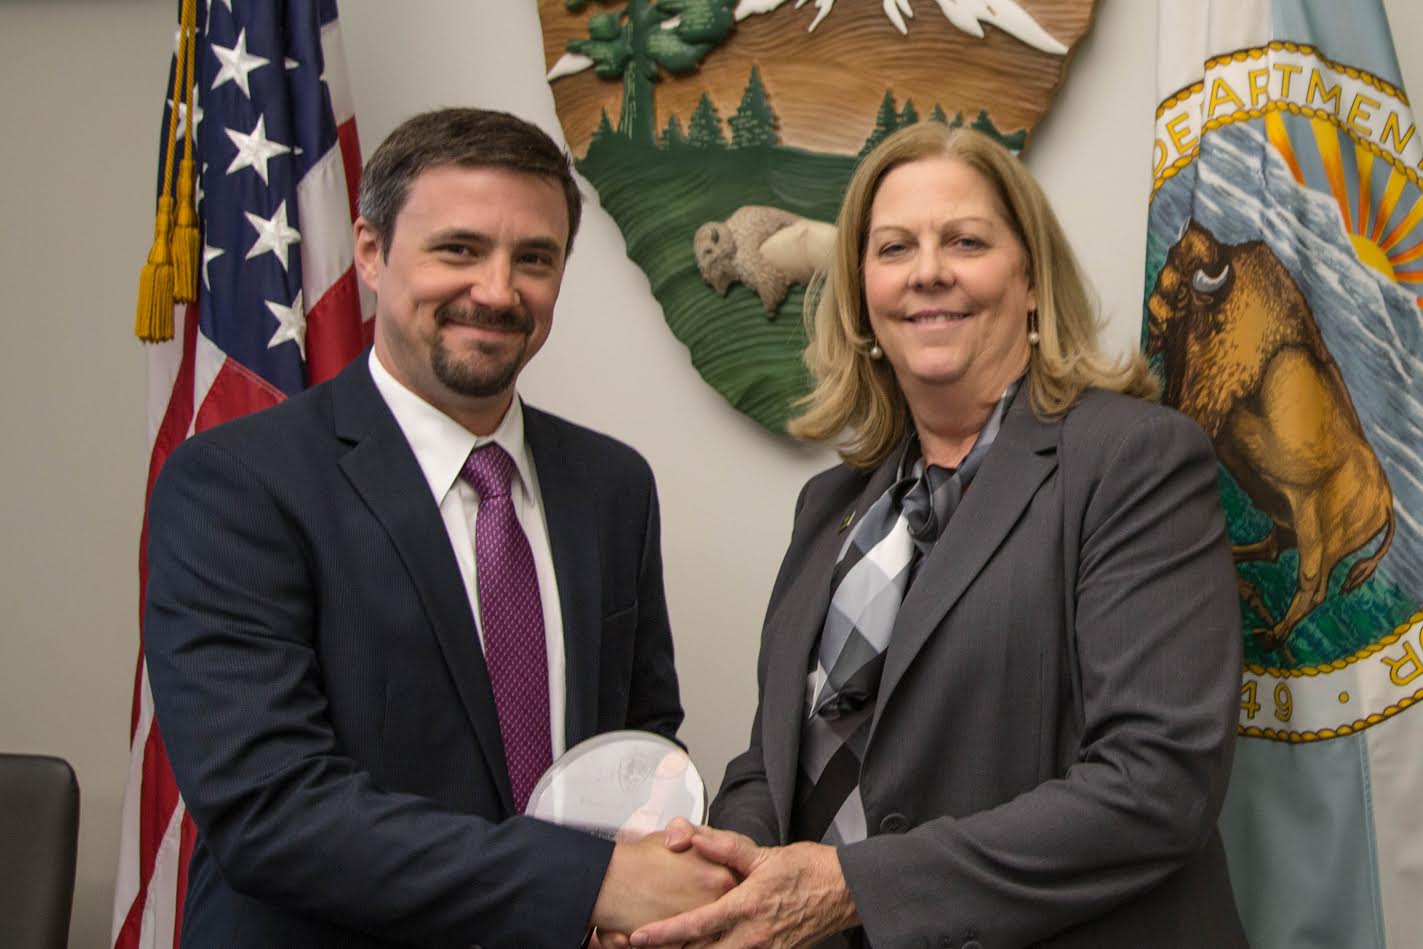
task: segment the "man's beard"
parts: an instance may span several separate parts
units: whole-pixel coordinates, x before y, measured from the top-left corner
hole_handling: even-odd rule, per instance
[[[534,321],[525,311],[516,309],[496,310],[474,304],[451,303],[440,306],[434,315],[437,328],[451,323],[519,332],[522,336],[515,350],[505,358],[500,357],[504,347],[481,344],[477,346],[477,355],[457,356],[446,347],[441,333],[436,335],[431,350],[431,367],[436,378],[453,391],[469,397],[487,397],[499,394],[511,386],[521,369]]]

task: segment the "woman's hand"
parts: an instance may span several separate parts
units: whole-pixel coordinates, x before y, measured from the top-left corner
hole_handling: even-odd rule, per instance
[[[835,933],[857,925],[858,918],[833,847],[805,842],[777,848],[763,848],[738,833],[705,827],[694,828],[679,820],[668,827],[664,842],[672,850],[694,849],[700,856],[727,867],[741,882],[717,901],[672,918],[641,927],[630,936],[634,948],[674,945],[701,946],[716,942],[718,949],[739,949],[743,947],[793,947],[818,942]]]

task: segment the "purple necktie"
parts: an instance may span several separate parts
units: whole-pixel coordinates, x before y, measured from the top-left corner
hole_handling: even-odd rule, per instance
[[[545,633],[538,582],[530,545],[516,517],[509,487],[514,462],[502,448],[491,442],[472,450],[460,473],[474,487],[480,498],[475,534],[477,580],[485,659],[493,690],[516,812],[521,813],[536,783],[551,763],[549,684]]]

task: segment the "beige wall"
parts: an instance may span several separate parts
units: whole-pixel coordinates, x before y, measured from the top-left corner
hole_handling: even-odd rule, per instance
[[[107,941],[136,634],[136,550],[146,463],[144,443],[145,359],[131,332],[135,277],[149,245],[158,101],[173,30],[173,0],[5,0],[0,5],[0,221],[0,264],[8,313],[2,360],[4,535],[0,587],[9,615],[0,631],[0,750],[59,753],[76,765],[83,793],[83,822],[72,945],[99,946]],[[712,786],[744,741],[754,699],[754,663],[761,611],[785,541],[795,495],[804,479],[832,459],[773,438],[729,409],[691,368],[684,348],[672,337],[609,218],[594,210],[571,263],[552,341],[525,376],[529,401],[619,435],[646,453],[658,475],[663,502],[667,577],[688,714],[684,734]],[[1040,129],[1028,162],[1044,182],[1101,294],[1113,346],[1133,346],[1138,333],[1154,82],[1154,5],[1144,0],[1103,0],[1095,29],[1077,55],[1054,113]],[[550,95],[542,84],[537,18],[529,0],[345,0],[343,21],[361,134],[367,151],[404,115],[435,105],[478,104],[511,109],[556,130]],[[1423,91],[1423,7],[1412,0],[1386,0],[1410,88]]]

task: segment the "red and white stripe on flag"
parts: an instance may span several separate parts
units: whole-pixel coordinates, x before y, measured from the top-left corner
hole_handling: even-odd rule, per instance
[[[360,287],[353,267],[352,230],[361,158],[334,0],[234,0],[229,4],[199,5],[195,141],[202,171],[199,213],[204,235],[199,301],[176,307],[174,339],[150,346],[147,412],[150,459],[144,503],[169,453],[190,434],[279,402],[305,386],[331,378],[368,343],[374,302]],[[115,949],[177,946],[194,828],[184,809],[162,742],[140,647],[132,701],[130,763],[124,797],[112,932]],[[140,603],[147,582],[146,515],[140,546]],[[307,32],[288,26],[306,22]]]

